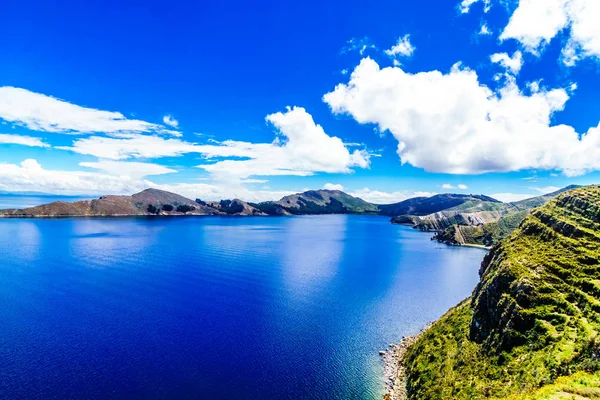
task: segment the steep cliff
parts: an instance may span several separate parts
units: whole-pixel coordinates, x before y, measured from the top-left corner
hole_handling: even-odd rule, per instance
[[[512,395],[516,398],[538,388],[553,383],[559,376],[567,376],[579,371],[594,373],[600,370],[600,231],[600,185],[568,191],[527,216],[516,231],[491,250],[482,263],[480,271],[481,279],[470,298],[452,309],[439,320],[409,349],[405,362],[407,370],[409,397],[413,399],[450,399],[505,398]]]

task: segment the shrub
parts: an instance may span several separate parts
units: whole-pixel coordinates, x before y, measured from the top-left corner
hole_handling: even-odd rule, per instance
[[[195,208],[194,206],[184,205],[179,205],[176,210],[177,212],[184,213],[190,212],[195,210]]]

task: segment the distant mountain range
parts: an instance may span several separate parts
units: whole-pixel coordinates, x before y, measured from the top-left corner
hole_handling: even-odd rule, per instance
[[[382,215],[392,217],[392,223],[407,224],[421,230],[438,232],[434,238],[445,243],[462,245],[467,244],[489,246],[513,231],[533,208],[543,205],[558,194],[576,187],[570,186],[556,192],[518,202],[504,203],[485,195],[442,194],[426,197],[417,197],[393,204],[381,205],[371,203],[338,190],[312,190],[287,196],[277,201],[250,203],[237,199],[215,202],[189,199],[173,193],[156,189],[147,189],[131,196],[103,196],[97,199],[72,202],[59,201],[24,209],[0,210],[0,217],[58,217],[103,216],[164,215],[215,215],[270,216],[327,214],[363,214]]]

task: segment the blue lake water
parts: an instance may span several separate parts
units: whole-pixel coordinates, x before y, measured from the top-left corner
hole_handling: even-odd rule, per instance
[[[470,294],[478,279],[478,268],[485,251],[471,248],[448,247],[431,241],[430,235],[390,223],[387,217],[333,215],[271,218],[220,217],[26,220],[0,219],[0,399],[252,399],[263,400],[300,399],[379,400],[383,391],[381,361],[378,351],[418,330]]]

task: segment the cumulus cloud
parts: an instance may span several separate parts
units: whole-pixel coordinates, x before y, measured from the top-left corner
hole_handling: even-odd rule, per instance
[[[256,144],[230,141],[224,142],[225,148],[234,149],[250,159],[236,160],[225,160],[210,164],[204,164],[197,166],[220,177],[228,177],[247,178],[251,176],[284,175],[309,176],[316,172],[337,173],[350,173],[353,167],[364,168],[369,167],[369,154],[364,150],[349,151],[340,138],[327,135],[322,127],[315,123],[311,115],[302,107],[287,108],[286,112],[275,113],[267,116],[265,120],[274,127],[278,136],[273,143]]]
[[[506,69],[506,70],[514,75],[518,74],[523,64],[522,52],[518,51],[515,51],[512,57],[505,53],[497,53],[490,56],[491,63],[496,63],[500,65]]]
[[[78,164],[84,167],[91,168],[103,171],[113,175],[131,177],[129,178],[138,179],[147,176],[156,175],[160,175],[172,173],[176,173],[177,171],[159,164],[136,162],[126,162],[103,160],[104,161],[90,162],[82,162]]]
[[[564,32],[568,40],[562,52],[563,62],[568,66],[572,66],[579,60],[586,57],[600,58],[600,25],[596,19],[600,13],[600,2],[596,0],[520,0],[507,25],[500,36],[500,40],[514,39],[521,43],[526,50],[539,55],[539,50],[547,44],[560,33]]]
[[[600,169],[600,127],[590,128],[587,133],[580,135],[569,125],[551,125],[553,114],[562,110],[569,97],[567,90],[561,88],[549,90],[541,88],[528,95],[523,94],[512,79],[507,79],[504,85],[495,91],[480,83],[476,72],[456,64],[448,73],[433,71],[412,74],[395,67],[382,68],[370,58],[364,58],[351,74],[349,82],[340,84],[322,98],[335,114],[348,114],[361,124],[376,124],[379,130],[391,132],[398,141],[397,152],[402,162],[433,172],[457,174],[478,174],[488,172],[503,172],[527,169],[560,170],[570,176]]]
[[[437,194],[432,192],[412,191],[400,191],[388,192],[376,190],[372,190],[368,188],[365,188],[348,193],[354,197],[358,197],[366,201],[376,204],[390,204],[416,197],[429,197]]]
[[[406,35],[398,38],[397,43],[389,49],[384,51],[388,56],[392,57],[401,56],[410,57],[413,53],[415,51],[415,47],[411,44],[410,39],[410,35]]]
[[[340,184],[326,183],[323,187],[323,189],[329,190],[333,190],[344,191],[344,186]]]
[[[163,134],[180,135],[180,133],[172,130],[168,130],[164,126],[147,122],[141,120],[129,119],[119,112],[106,111],[79,106],[53,97],[20,88],[10,87],[0,87],[0,118],[8,122],[38,131],[71,134],[96,133],[115,134],[126,132],[155,132]]]
[[[170,115],[165,115],[163,118],[163,123],[174,128],[177,128],[179,124],[178,120],[177,120]]]
[[[12,134],[0,134],[0,144],[14,144],[32,147],[51,147],[46,143],[39,138],[29,136]]]

